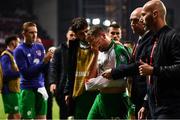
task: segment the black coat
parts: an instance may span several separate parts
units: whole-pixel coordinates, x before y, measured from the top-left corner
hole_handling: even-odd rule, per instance
[[[68,71],[68,77],[65,85],[64,94],[67,95],[71,95],[72,97],[73,92],[75,77],[77,62],[77,56],[79,45],[80,40],[79,39],[75,39],[74,41],[69,42],[68,57],[68,63],[67,67]]]
[[[180,76],[180,35],[177,34],[176,31],[167,26],[164,26],[155,36],[157,39],[157,46],[154,51],[153,58],[153,63],[154,69],[152,77],[152,85],[150,91],[149,98],[150,96],[151,100],[153,99],[155,100],[151,102],[156,102],[153,104],[158,105],[160,105],[179,104],[180,100],[180,88],[178,82],[179,84]]]
[[[55,51],[54,55],[51,62],[50,61],[49,70],[49,82],[50,86],[52,84],[56,84],[56,87],[55,96],[61,97],[62,94],[63,96],[64,89],[68,74],[67,75],[68,66],[67,68],[68,62],[68,47],[66,43],[63,43],[59,45]]]

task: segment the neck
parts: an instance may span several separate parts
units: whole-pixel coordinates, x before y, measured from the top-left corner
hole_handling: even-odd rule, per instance
[[[24,39],[24,43],[28,45],[32,45],[33,43],[33,41],[31,40]]]
[[[157,32],[166,25],[167,25],[165,21],[163,20],[158,20],[160,21],[156,23],[159,23],[155,25],[156,27],[154,30],[154,32]]]

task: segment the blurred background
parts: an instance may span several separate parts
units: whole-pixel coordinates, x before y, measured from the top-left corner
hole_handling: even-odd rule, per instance
[[[39,31],[39,36],[42,40],[42,41],[46,48],[53,45],[56,45],[64,40],[65,40],[65,35],[71,20],[76,17],[85,17],[90,25],[96,25],[98,24],[103,26],[107,26],[113,22],[118,23],[121,27],[123,31],[123,36],[122,41],[133,41],[134,37],[130,28],[130,24],[129,17],[132,10],[139,6],[143,6],[148,0],[0,0],[0,43],[2,43],[4,39],[7,35],[17,33],[15,34],[20,34],[20,29],[23,22],[28,21],[33,21],[37,23]],[[180,16],[177,11],[180,11],[180,7],[178,7],[180,4],[180,0],[161,0],[165,3],[168,12],[167,19],[169,25],[180,31]]]

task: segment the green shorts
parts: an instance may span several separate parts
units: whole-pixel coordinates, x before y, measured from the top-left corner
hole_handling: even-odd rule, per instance
[[[38,90],[21,90],[20,97],[20,109],[21,115],[23,119],[33,119],[38,115],[46,115],[47,113],[47,100],[45,100],[41,94],[36,91]]]
[[[129,102],[128,101],[129,98],[126,93],[119,93],[109,94],[103,93],[99,93],[96,97],[96,98],[92,107],[88,115],[88,120],[97,119],[127,119],[128,117]]]
[[[6,94],[2,94],[3,103],[4,105],[4,109],[5,113],[11,114],[18,113],[19,113],[19,93],[10,93]]]

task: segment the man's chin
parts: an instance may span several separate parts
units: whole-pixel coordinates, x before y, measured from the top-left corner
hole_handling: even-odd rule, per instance
[[[145,32],[146,31],[149,30],[148,27],[144,27]]]

